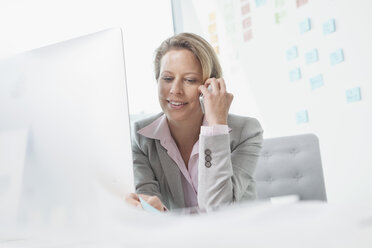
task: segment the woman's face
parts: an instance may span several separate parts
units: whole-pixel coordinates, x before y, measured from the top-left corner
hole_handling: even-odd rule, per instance
[[[160,65],[160,72],[158,82],[158,87],[159,101],[162,109],[169,121],[196,121],[200,122],[203,115],[199,101],[199,94],[198,88],[202,83],[203,85],[202,70],[200,63],[193,53],[185,49],[180,49],[176,50],[170,50],[162,57]]]

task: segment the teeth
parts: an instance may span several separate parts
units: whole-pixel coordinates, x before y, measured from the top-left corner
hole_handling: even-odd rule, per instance
[[[173,105],[174,105],[178,106],[183,105],[186,103],[175,102],[171,101],[169,102]]]

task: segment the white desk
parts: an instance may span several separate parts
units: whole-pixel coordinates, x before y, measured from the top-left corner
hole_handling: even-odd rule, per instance
[[[304,202],[300,203],[281,205],[272,205],[268,203],[246,205],[242,207],[229,209],[212,213],[188,216],[176,216],[167,214],[158,216],[121,206],[107,211],[107,215],[99,218],[86,225],[77,225],[73,228],[39,228],[8,230],[0,225],[0,248],[23,247],[27,248],[34,247],[160,247],[251,247],[284,247],[288,248],[309,247],[341,248],[345,247],[368,248],[372,247],[372,204],[368,203],[354,204],[329,204],[317,202]]]

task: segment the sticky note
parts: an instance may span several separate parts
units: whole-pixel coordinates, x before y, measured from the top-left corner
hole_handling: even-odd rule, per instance
[[[209,15],[209,22],[215,22],[216,18],[216,13],[215,12],[211,12]]]
[[[242,6],[241,7],[241,14],[244,15],[249,13],[250,11],[250,6],[248,2],[247,4],[246,4]]]
[[[216,23],[212,23],[214,24],[210,24],[208,27],[208,30],[209,34],[215,34],[216,32]]]
[[[285,20],[287,16],[287,13],[284,9],[283,11],[275,13],[275,20],[276,24],[280,24],[281,23]]]
[[[160,211],[149,204],[144,200],[143,201],[142,197],[139,197],[139,199],[143,209],[148,212],[156,214],[162,213]]]
[[[257,7],[261,7],[265,5],[266,4],[266,0],[255,0],[256,6]]]
[[[297,8],[298,8],[304,5],[309,1],[307,0],[296,0],[296,4]]]
[[[344,57],[343,50],[341,49],[339,49],[334,52],[330,54],[330,61],[331,65],[335,65],[340,63],[344,61]]]
[[[308,18],[306,19],[299,24],[300,32],[302,34],[311,30],[311,23],[310,18]]]
[[[218,43],[218,36],[215,34],[214,34],[210,36],[210,39],[212,44],[217,43]]]
[[[296,123],[299,124],[308,123],[309,121],[308,114],[307,110],[302,110],[304,111],[297,112],[296,115]]]
[[[290,48],[286,51],[287,60],[289,61],[298,57],[298,51],[297,46],[294,46]]]
[[[361,91],[359,87],[357,87],[350,89],[346,90],[346,99],[348,103],[354,102],[361,101]]]
[[[310,81],[311,89],[314,90],[323,86],[324,86],[324,83],[322,74],[320,74],[314,77],[310,78]]]
[[[298,68],[291,70],[289,73],[289,77],[291,82],[296,81],[301,79],[301,72],[300,68]]]
[[[250,29],[246,31],[245,31],[243,35],[244,41],[246,42],[252,39],[253,37],[252,30]]]
[[[323,23],[323,34],[325,35],[335,32],[336,28],[335,23],[335,19],[331,19]]]
[[[312,50],[306,53],[305,55],[306,63],[309,64],[313,63],[318,61],[318,51],[319,50],[316,49]]]
[[[243,29],[246,29],[250,27],[251,25],[251,17],[249,16],[247,17],[244,19],[243,19],[242,23]]]

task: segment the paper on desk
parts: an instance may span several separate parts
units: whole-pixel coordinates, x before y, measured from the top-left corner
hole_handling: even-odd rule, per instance
[[[291,194],[293,195],[287,195],[275,197],[271,197],[270,200],[271,203],[274,204],[290,204],[295,203],[299,201],[299,196],[297,195]]]

